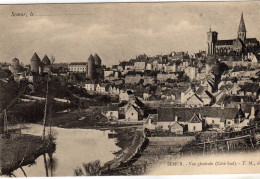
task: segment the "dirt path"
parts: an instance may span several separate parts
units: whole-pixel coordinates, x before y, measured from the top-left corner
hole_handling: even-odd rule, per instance
[[[112,169],[117,167],[122,163],[120,162],[124,162],[132,158],[140,144],[143,140],[143,135],[142,131],[139,131],[137,130],[134,135],[134,138],[131,145],[122,152],[118,157],[111,161],[105,164],[105,166],[106,166],[110,165],[110,169]]]

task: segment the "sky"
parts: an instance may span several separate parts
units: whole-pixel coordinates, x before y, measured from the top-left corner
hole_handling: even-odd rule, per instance
[[[10,62],[15,57],[25,64],[29,63],[35,51],[39,56],[42,59],[45,54],[55,57],[55,62],[86,62],[90,54],[97,53],[102,60],[103,64],[110,66],[114,64],[134,58],[140,54],[146,54],[152,56],[159,54],[168,54],[174,51],[187,51],[191,54],[207,48],[207,43],[206,34],[209,28],[218,32],[220,39],[232,39],[236,38],[241,14],[243,11],[247,33],[247,37],[255,37],[260,41],[260,2],[253,1],[249,2],[182,2],[160,3],[113,3],[79,4],[55,4],[21,5],[0,5],[0,62]],[[28,17],[12,16],[12,13],[26,13]],[[34,15],[30,16],[31,11]]]

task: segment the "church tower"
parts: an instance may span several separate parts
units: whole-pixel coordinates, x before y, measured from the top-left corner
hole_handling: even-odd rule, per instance
[[[211,27],[209,32],[207,32],[207,36],[208,50],[208,54],[216,54],[216,50],[215,46],[217,41],[218,35],[219,34],[215,31],[211,31]]]
[[[238,38],[242,40],[244,42],[245,42],[246,36],[246,29],[243,16],[243,14],[242,12],[240,22],[238,30]]]

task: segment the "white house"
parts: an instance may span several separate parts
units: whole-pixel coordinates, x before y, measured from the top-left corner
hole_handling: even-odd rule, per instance
[[[181,103],[184,104],[187,100],[189,98],[193,95],[195,94],[193,90],[192,90],[190,86],[185,92],[181,92]]]
[[[140,109],[137,108],[132,105],[126,109],[125,114],[125,121],[128,122],[139,122],[137,121],[141,120],[141,115],[140,117],[141,113],[140,115]]]
[[[105,84],[98,84],[96,88],[96,91],[99,93],[105,93],[108,91],[106,90],[108,86]]]
[[[188,131],[191,132],[195,132],[202,131],[202,120],[198,115],[194,113],[193,117],[192,117],[188,123]]]
[[[85,89],[88,91],[95,91],[96,89],[96,84],[92,83],[86,83],[85,85]]]
[[[146,68],[146,63],[144,62],[135,62],[134,65],[135,70],[140,71],[144,71]]]

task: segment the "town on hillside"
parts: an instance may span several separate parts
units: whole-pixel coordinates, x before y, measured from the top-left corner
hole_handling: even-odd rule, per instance
[[[124,175],[126,171],[132,174],[140,174],[151,168],[144,152],[155,146],[162,147],[158,141],[179,137],[185,138],[186,144],[176,152],[180,155],[186,155],[200,151],[204,153],[211,152],[214,148],[214,152],[235,150],[241,148],[241,138],[245,137],[247,142],[242,142],[245,149],[257,146],[260,140],[256,136],[260,119],[260,42],[254,37],[248,37],[247,32],[253,30],[246,27],[243,13],[237,19],[241,22],[233,29],[236,39],[218,39],[218,29],[209,28],[205,35],[207,39],[207,49],[200,50],[196,53],[192,54],[188,51],[172,51],[166,54],[151,56],[144,54],[137,54],[135,58],[123,61],[108,67],[102,63],[107,60],[98,54],[86,54],[86,58],[82,61],[57,63],[55,59],[55,55],[47,54],[42,57],[35,52],[32,56],[29,64],[22,63],[18,56],[5,62],[1,62],[0,72],[1,100],[1,125],[0,136],[13,132],[23,131],[21,124],[43,125],[45,135],[46,126],[46,139],[49,125],[64,133],[60,128],[75,128],[108,130],[125,130],[125,132],[108,133],[108,137],[115,138],[122,142],[118,144],[122,149],[127,148],[127,152],[123,152],[112,162],[100,167],[99,173],[92,173],[88,175]],[[13,166],[8,164],[1,171],[3,175],[13,176],[13,170],[22,166],[17,164]],[[133,173],[140,170],[125,169],[130,166],[141,167],[140,173]],[[85,175],[78,168],[73,175]],[[132,158],[137,156],[136,151],[140,154],[133,163]],[[231,145],[235,139],[239,137],[239,142]],[[132,134],[133,138],[127,138],[126,134]],[[23,158],[18,163],[23,163]],[[221,144],[222,148],[218,148]]]

